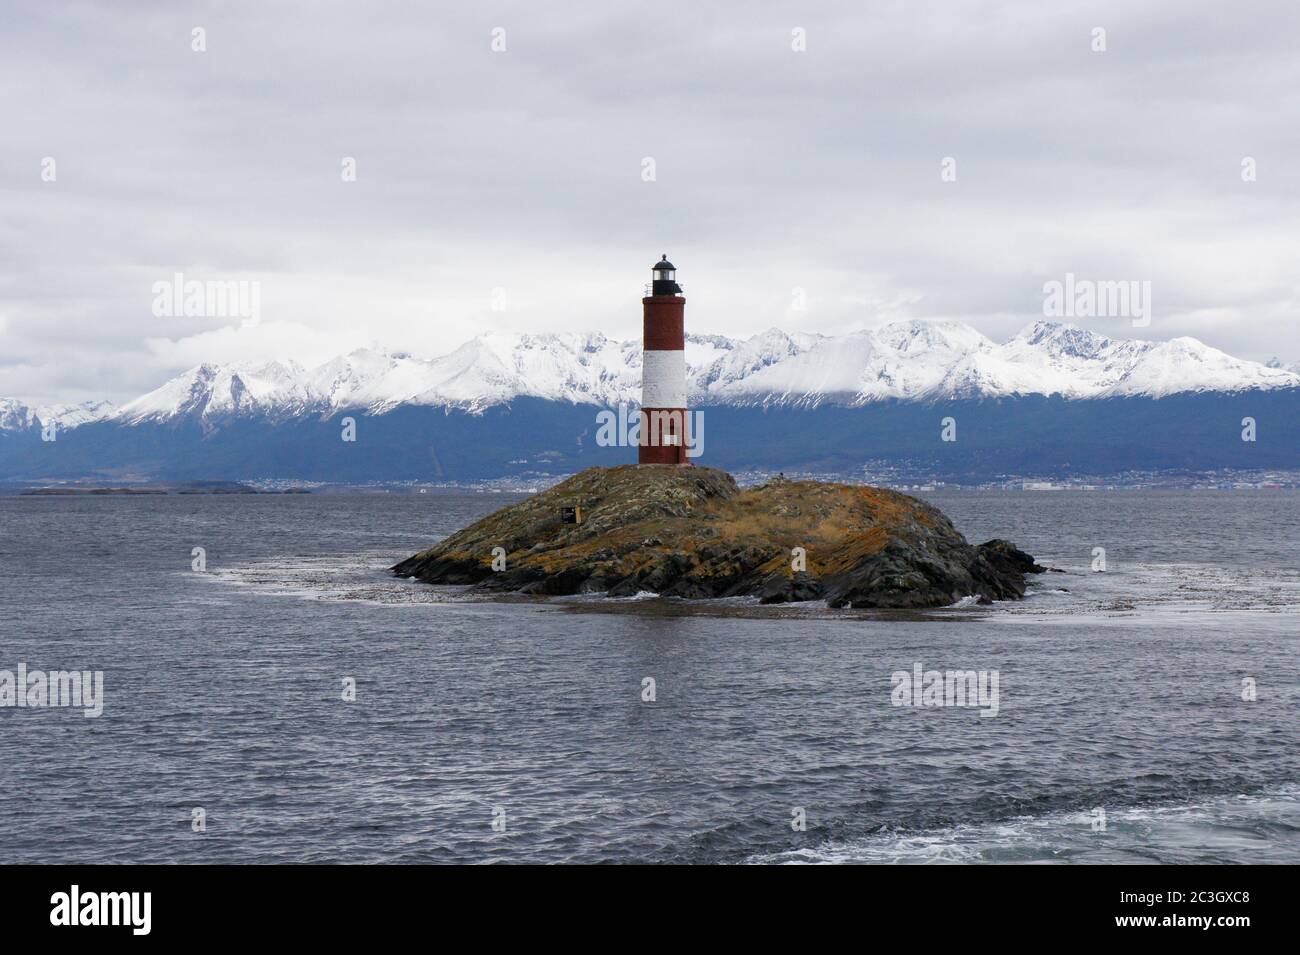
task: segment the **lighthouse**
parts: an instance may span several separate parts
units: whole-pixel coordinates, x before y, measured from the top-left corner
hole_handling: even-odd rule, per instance
[[[688,465],[686,449],[687,399],[686,368],[684,349],[684,297],[675,277],[677,271],[665,254],[652,268],[653,279],[647,296],[643,298],[643,372],[638,459],[638,464]]]

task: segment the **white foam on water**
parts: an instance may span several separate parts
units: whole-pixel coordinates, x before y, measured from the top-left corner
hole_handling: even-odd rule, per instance
[[[388,570],[396,561],[387,554],[359,554],[350,556],[282,556],[249,564],[214,568],[199,576],[214,583],[255,590],[268,594],[306,600],[354,602],[390,606],[462,603],[472,599],[466,596],[467,587],[429,585],[412,579],[393,577]]]
[[[1029,578],[1025,601],[999,602],[997,608],[1009,622],[1030,618],[1039,623],[1055,617],[1106,624],[1111,621],[1187,625],[1190,618],[1224,619],[1238,615],[1267,615],[1275,619],[1300,615],[1300,570],[1281,568],[1247,568],[1185,563],[1113,563],[1106,572],[1092,572],[1087,566],[1068,568],[1066,574],[1052,573]],[[1063,564],[1049,556],[1040,559],[1045,564],[1059,566]]]
[[[1094,810],[1076,810],[929,830],[882,830],[852,841],[826,841],[816,847],[755,855],[745,861],[752,864],[984,864],[1017,863],[1147,864],[1157,861],[1258,864],[1293,860],[1300,849],[1300,786],[1291,785],[1257,793],[1214,797],[1175,805],[1099,808],[1105,811],[1105,831],[1094,829],[1099,817]]]
[[[1187,626],[1197,618],[1223,621],[1244,614],[1271,626],[1284,626],[1300,615],[1300,571],[1284,569],[1245,569],[1196,564],[1129,564],[1114,565],[1109,572],[1095,573],[1080,568],[1030,577],[1025,600],[980,604],[977,595],[967,595],[939,611],[961,610],[975,619],[997,618],[1008,623],[1076,623],[1082,620],[1104,626],[1143,624]],[[390,606],[471,602],[502,599],[469,592],[469,588],[431,585],[413,579],[392,577],[388,570],[397,560],[391,553],[373,552],[348,555],[286,555],[242,565],[212,568],[204,577],[213,581],[301,599],[362,602]],[[641,591],[632,596],[612,597],[603,592],[542,599],[536,602],[585,606],[664,603],[705,613],[761,606],[758,596],[690,600]],[[811,613],[834,618],[846,612],[828,609],[823,599],[761,607],[763,615]],[[1060,565],[1049,556],[1042,559],[1049,565]]]

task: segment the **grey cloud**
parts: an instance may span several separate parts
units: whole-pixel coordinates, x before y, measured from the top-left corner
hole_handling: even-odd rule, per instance
[[[612,336],[634,336],[648,261],[667,250],[682,270],[694,329],[740,335],[770,327],[832,331],[906,317],[957,318],[1001,338],[1041,315],[1042,282],[1063,275],[1152,280],[1157,314],[1146,336],[1193,335],[1242,357],[1300,359],[1296,176],[1300,75],[1293,3],[1045,3],[663,3],[435,5],[413,3],[9,5],[0,47],[0,393],[41,401],[133,397],[208,348],[253,358],[351,347],[360,339],[441,352],[491,325],[540,331],[600,328]],[[261,280],[267,311],[260,330],[153,317],[149,286],[179,270],[194,277]],[[491,288],[509,290],[509,312],[488,310]],[[357,158],[359,181],[340,183],[341,157]],[[58,182],[40,182],[41,157],[57,157]],[[1242,156],[1258,160],[1259,182],[1240,181]],[[1107,28],[1107,53],[1088,50],[1094,26]],[[792,287],[807,288],[809,311],[790,311]],[[193,26],[207,28],[208,52],[189,50]],[[958,181],[940,182],[939,161],[956,157]],[[490,30],[505,27],[508,52],[489,51]],[[808,52],[791,52],[790,30],[807,29]],[[658,181],[641,181],[641,157],[656,158]],[[1132,336],[1124,322],[1096,322],[1097,331]]]

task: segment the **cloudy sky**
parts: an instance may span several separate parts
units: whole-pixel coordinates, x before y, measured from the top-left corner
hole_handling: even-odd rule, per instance
[[[666,251],[679,267],[690,330],[745,336],[769,327],[837,333],[906,318],[959,319],[1000,340],[1043,315],[1043,283],[1064,277],[1151,281],[1153,321],[1137,331],[1125,317],[1078,319],[1079,324],[1120,338],[1193,336],[1241,357],[1300,361],[1300,19],[1294,0],[1031,2],[631,2],[62,3],[7,1],[0,44],[0,394],[40,402],[131,398],[197,362],[292,357],[309,364],[365,344],[439,355],[481,331],[602,331],[613,338],[639,335],[641,290],[651,262]],[[260,318],[155,316],[153,285],[178,273],[191,280],[260,282]],[[944,158],[955,159],[955,181],[942,177]],[[356,181],[344,181],[345,158],[355,159]]]

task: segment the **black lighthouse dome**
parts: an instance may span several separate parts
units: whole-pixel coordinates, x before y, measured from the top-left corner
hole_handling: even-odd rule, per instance
[[[675,267],[664,254],[659,262],[655,263],[652,267],[653,280],[652,285],[652,295],[680,295],[682,290],[675,279]]]

